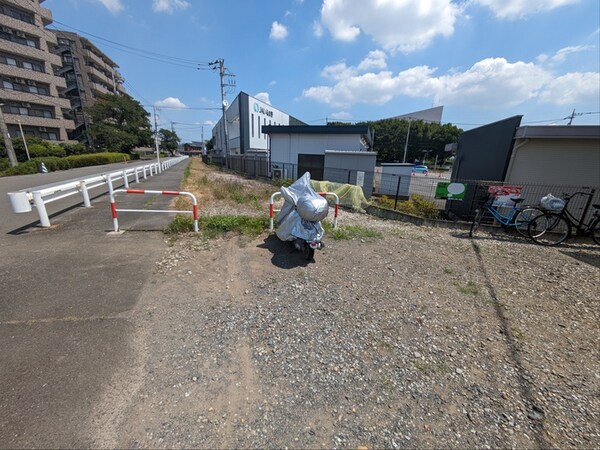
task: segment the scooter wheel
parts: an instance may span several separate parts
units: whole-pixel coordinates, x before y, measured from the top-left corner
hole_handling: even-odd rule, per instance
[[[310,245],[309,244],[305,244],[304,249],[304,255],[306,260],[309,261],[313,260],[314,258],[315,249],[310,247]]]

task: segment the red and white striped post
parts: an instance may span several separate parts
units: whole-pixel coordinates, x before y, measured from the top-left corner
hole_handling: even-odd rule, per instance
[[[188,213],[193,215],[194,227],[195,232],[199,232],[198,219],[198,207],[196,198],[192,193],[181,191],[165,191],[151,190],[129,189],[116,189],[110,195],[111,211],[113,222],[113,227],[115,232],[119,232],[118,217],[118,212],[164,213]],[[178,196],[183,195],[191,198],[193,207],[191,211],[185,210],[161,210],[117,209],[115,201],[115,193],[142,194],[156,194],[174,196]]]

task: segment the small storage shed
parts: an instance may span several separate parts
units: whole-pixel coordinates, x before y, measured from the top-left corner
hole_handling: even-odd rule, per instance
[[[397,192],[399,197],[408,197],[412,172],[414,164],[410,163],[381,163],[381,178],[378,182],[378,193],[381,195],[395,196]]]
[[[373,152],[343,151],[326,150],[324,162],[324,180],[333,182],[357,185],[361,187],[366,198],[370,198],[373,192],[374,172],[377,154]]]

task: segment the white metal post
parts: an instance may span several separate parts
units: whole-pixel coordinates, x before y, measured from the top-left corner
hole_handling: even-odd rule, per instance
[[[80,189],[83,196],[84,204],[84,206],[88,208],[91,207],[91,204],[88,190],[87,189],[86,182],[82,180],[80,183]]]
[[[38,212],[39,217],[41,226],[45,227],[49,227],[51,226],[45,205],[44,201],[40,192],[38,191],[33,192],[33,197],[34,203]]]
[[[125,169],[122,173],[124,182],[124,186],[127,188],[129,188],[129,185],[128,176],[126,172],[126,170]]]

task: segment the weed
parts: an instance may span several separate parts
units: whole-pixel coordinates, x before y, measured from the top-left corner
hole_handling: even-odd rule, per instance
[[[178,215],[171,222],[164,231],[167,234],[175,235],[193,231],[194,229],[193,222],[193,218],[187,215]]]
[[[448,274],[450,275],[454,273],[454,271],[453,270],[448,268],[444,268],[443,271],[444,274]]]
[[[379,238],[383,235],[380,231],[360,226],[354,225],[340,226],[334,229],[330,222],[324,221],[322,224],[326,232],[326,234],[336,240],[348,240],[366,238]]]
[[[191,171],[190,173],[191,167],[191,163],[192,162],[188,163],[184,171],[183,176],[183,181],[185,181],[189,178]]]
[[[454,283],[454,285],[460,293],[467,295],[471,295],[475,296],[479,295],[479,288],[474,282],[470,281],[465,285],[461,285],[460,283]]]

